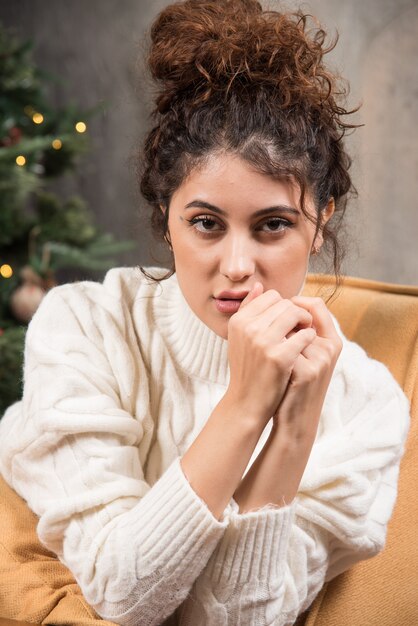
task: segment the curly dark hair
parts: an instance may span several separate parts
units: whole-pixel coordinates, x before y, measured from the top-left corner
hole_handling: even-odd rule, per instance
[[[315,222],[317,231],[321,228],[321,213],[332,197],[335,202],[335,215],[323,228],[324,244],[331,253],[338,284],[343,251],[338,236],[349,193],[356,193],[349,174],[351,162],[342,141],[347,130],[359,126],[344,121],[344,117],[358,110],[346,110],[341,103],[349,92],[343,80],[324,66],[323,56],[335,47],[339,35],[326,47],[326,32],[319,26],[308,28],[313,18],[299,11],[288,13],[264,10],[257,0],[187,0],[171,4],[158,15],[151,28],[151,43],[148,62],[152,76],[158,87],[153,114],[156,123],[145,140],[140,186],[143,195],[152,208],[151,226],[157,239],[168,239],[168,217],[171,197],[193,168],[200,166],[213,154],[220,151],[237,155],[258,171],[281,180],[296,180],[301,190],[301,209],[308,218],[304,201],[307,190],[312,194],[316,210]],[[175,271],[174,262],[172,268],[162,279],[169,278]]]

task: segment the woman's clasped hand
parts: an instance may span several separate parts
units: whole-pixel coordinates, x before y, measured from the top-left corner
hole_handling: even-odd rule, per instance
[[[342,348],[342,342],[336,330],[331,316],[322,298],[296,296],[290,299],[283,299],[275,289],[264,290],[261,282],[256,282],[243,301],[239,310],[230,319],[228,325],[228,355],[230,367],[230,380],[227,395],[235,401],[248,419],[261,421],[264,427],[273,416],[273,429],[279,429],[280,436],[289,443],[305,442],[313,444],[324,399],[335,366]]]

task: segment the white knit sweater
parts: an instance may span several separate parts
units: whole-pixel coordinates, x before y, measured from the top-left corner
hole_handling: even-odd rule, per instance
[[[324,583],[356,562],[377,554],[384,547],[387,524],[395,502],[399,466],[409,425],[409,403],[387,369],[346,338],[326,398],[315,442],[297,496],[290,506],[241,514],[232,498],[219,522],[189,485],[178,463],[227,389],[229,376],[227,342],[212,332],[190,310],[179,289],[175,275],[159,285],[148,282],[136,267],[109,270],[103,284],[87,281],[55,287],[46,295],[28,328],[25,352],[24,399],[10,406],[0,424],[0,472],[40,518],[38,531],[41,540],[74,574],[86,598],[101,616],[122,625],[144,626],[171,623],[187,626],[257,626],[291,624],[310,604]],[[248,469],[266,441],[270,428],[269,424],[257,444]]]

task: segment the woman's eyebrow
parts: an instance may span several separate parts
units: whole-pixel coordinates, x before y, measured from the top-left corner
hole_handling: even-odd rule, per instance
[[[270,207],[264,208],[256,211],[252,215],[257,217],[275,212],[282,212],[291,213],[297,215],[299,214],[299,211],[293,207],[286,205],[276,205]],[[207,209],[219,214],[226,216],[227,212],[220,208],[205,201],[199,200],[193,200],[185,205],[185,209],[192,208],[200,208]]]

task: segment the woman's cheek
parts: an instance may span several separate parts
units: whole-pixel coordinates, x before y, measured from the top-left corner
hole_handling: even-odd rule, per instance
[[[299,294],[303,289],[309,266],[309,253],[306,245],[303,245],[304,242],[295,242],[291,245],[283,246],[279,255],[276,255],[275,259],[269,259],[266,266],[266,271],[268,274],[268,268],[273,271],[273,275],[270,274],[269,284],[281,294],[283,298],[290,298]]]

